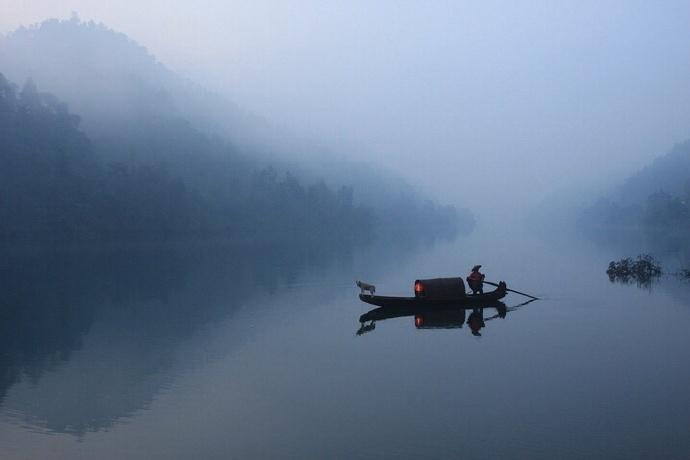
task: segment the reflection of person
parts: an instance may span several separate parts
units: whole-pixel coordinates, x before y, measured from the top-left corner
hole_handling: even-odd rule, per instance
[[[469,325],[471,332],[474,336],[481,336],[480,330],[486,325],[483,318],[483,308],[474,308],[467,321],[468,326]]]
[[[480,272],[481,265],[475,265],[472,269],[470,275],[466,279],[470,288],[474,295],[478,293],[483,294],[483,282],[485,275]]]

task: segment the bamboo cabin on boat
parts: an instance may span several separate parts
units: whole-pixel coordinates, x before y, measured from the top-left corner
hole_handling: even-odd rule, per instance
[[[420,298],[424,298],[436,300],[456,300],[464,298],[466,295],[464,280],[460,277],[455,278],[440,278],[420,280],[416,280],[414,284],[415,297]]]

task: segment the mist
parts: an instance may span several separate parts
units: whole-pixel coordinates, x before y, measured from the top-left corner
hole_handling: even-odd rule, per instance
[[[346,2],[207,2],[171,7],[168,2],[150,1],[105,6],[94,1],[16,2],[3,0],[0,30],[5,33],[50,17],[68,18],[74,10],[84,19],[102,23],[128,35],[175,72],[227,97],[241,108],[264,119],[269,125],[296,138],[318,143],[351,159],[368,161],[392,171],[444,201],[474,209],[480,215],[491,210],[520,214],[559,190],[607,188],[643,167],[647,162],[689,136],[690,102],[690,62],[687,58],[690,6],[682,1],[651,5],[640,2],[577,2],[555,5],[550,2],[506,3],[498,2]]]
[[[0,441],[4,459],[338,458],[522,458],[537,459],[686,458],[690,445],[689,391],[690,251],[690,2],[606,2],[280,1],[224,2],[0,0]]]

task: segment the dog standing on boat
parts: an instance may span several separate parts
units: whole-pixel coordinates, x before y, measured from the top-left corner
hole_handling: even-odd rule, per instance
[[[374,295],[375,293],[375,289],[376,289],[374,285],[370,284],[357,280],[356,285],[360,288],[361,292],[361,294],[363,294],[367,291],[371,294],[369,295]]]

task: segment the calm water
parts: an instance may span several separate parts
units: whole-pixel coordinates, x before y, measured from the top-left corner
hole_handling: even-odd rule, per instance
[[[344,248],[247,251],[202,247],[43,254],[12,254],[0,260],[0,346],[0,458],[186,459],[191,458],[621,458],[690,459],[690,284],[669,277],[649,290],[609,283],[604,271],[609,260],[635,254],[579,241],[544,241],[509,232],[499,235],[479,231],[453,242],[378,245],[361,251]],[[357,300],[356,278],[376,283],[378,294],[410,295],[414,278],[463,275],[473,264],[482,263],[488,278],[545,298],[485,322],[481,337],[474,337],[468,327],[426,330],[416,328],[412,316],[377,322],[376,329],[358,337],[358,317],[370,308]],[[511,293],[505,303],[513,307],[525,299]],[[484,318],[495,316],[496,310],[485,310]]]

